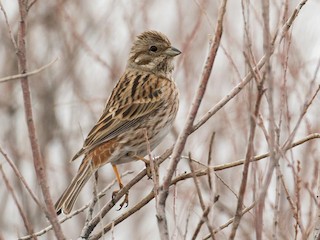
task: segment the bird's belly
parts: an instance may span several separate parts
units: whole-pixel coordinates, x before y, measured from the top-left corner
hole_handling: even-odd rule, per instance
[[[111,155],[109,162],[115,164],[119,164],[126,163],[132,161],[137,160],[137,157],[143,158],[148,154],[149,149],[151,151],[160,144],[160,143],[168,134],[172,126],[177,113],[179,103],[178,100],[177,94],[175,95],[171,95],[168,100],[166,105],[162,107],[159,111],[154,114],[149,116],[149,118],[143,120],[144,124],[140,124],[126,132],[121,134],[118,139],[119,141],[119,145]]]
[[[174,118],[173,116],[172,119],[168,119],[162,128],[155,132],[151,130],[147,131],[147,139],[145,133],[147,128],[140,129],[139,131],[134,134],[127,133],[127,134],[120,143],[119,147],[113,153],[110,158],[110,162],[114,164],[120,164],[130,162],[136,160],[138,160],[137,157],[145,157],[149,153],[148,148],[151,151],[157,147],[160,143],[168,134],[172,126]]]

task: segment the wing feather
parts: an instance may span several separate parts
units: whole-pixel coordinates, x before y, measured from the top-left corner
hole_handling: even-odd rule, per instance
[[[164,93],[167,87],[165,84],[158,86],[159,79],[153,75],[148,74],[149,78],[143,77],[135,78],[134,85],[126,82],[131,78],[125,74],[116,86],[113,91],[110,98],[107,103],[106,108],[99,120],[89,133],[81,150],[73,157],[72,161],[79,157],[80,155],[85,154],[97,146],[125,132],[153,114],[165,103]],[[117,101],[114,99],[119,99],[118,93],[122,94],[121,99],[123,101]],[[131,91],[133,86],[136,91]],[[132,92],[134,92],[134,96],[131,96]]]

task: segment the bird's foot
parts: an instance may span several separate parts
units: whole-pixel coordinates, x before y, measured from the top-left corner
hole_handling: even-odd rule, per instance
[[[129,192],[127,192],[126,194],[125,192],[125,197],[123,201],[120,204],[119,210],[118,208],[117,211],[121,210],[124,206],[126,208],[128,206],[129,202]],[[112,196],[113,203],[115,204],[114,199],[117,197],[115,196],[119,193],[118,192],[124,187],[121,185],[119,190],[117,190],[113,191]]]

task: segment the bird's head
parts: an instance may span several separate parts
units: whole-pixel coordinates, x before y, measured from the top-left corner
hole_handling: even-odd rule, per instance
[[[170,78],[173,70],[173,66],[172,59],[181,53],[179,50],[171,46],[169,39],[163,34],[159,32],[155,31],[147,31],[138,35],[132,46],[128,62],[128,67],[134,68],[145,71],[149,71],[157,75],[166,77]]]

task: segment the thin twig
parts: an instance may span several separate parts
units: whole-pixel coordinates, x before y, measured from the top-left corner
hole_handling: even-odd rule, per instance
[[[0,78],[0,83],[9,82],[7,81],[17,80],[22,78],[29,77],[33,75],[37,74],[41,72],[52,65],[52,64],[56,62],[59,58],[57,57],[49,63],[43,66],[38,69],[34,70],[33,71],[21,74],[14,75],[2,78]]]
[[[234,222],[234,217],[230,219],[227,222],[216,229],[214,230],[214,234],[218,233],[219,232],[225,228],[227,227]],[[242,216],[251,210],[256,204],[256,202],[253,202],[250,206],[242,210],[241,214]],[[210,238],[210,234],[208,235],[207,236],[202,239],[205,240],[206,240]]]
[[[61,223],[63,223],[68,220],[72,218],[85,210],[90,207],[91,204],[92,206],[92,201],[91,201],[82,207],[74,211],[68,215],[58,221]],[[52,225],[50,225],[45,228],[31,235],[24,236],[19,238],[19,240],[28,240],[32,238],[34,236],[40,236],[46,233],[51,230],[52,230]],[[105,196],[107,191],[111,189],[115,184],[116,183],[116,179],[115,179],[102,190],[98,193],[97,198],[100,199]],[[123,177],[129,174],[131,174],[134,172],[132,171],[127,171],[120,176]]]
[[[97,240],[101,238],[101,236],[107,232],[112,229],[112,227],[118,224],[145,206],[154,198],[154,192],[153,190],[137,204],[133,207],[121,215],[110,223],[105,226],[101,231],[94,235],[90,237],[85,238],[83,237],[81,238],[92,240]]]
[[[197,225],[191,239],[194,240],[196,240],[199,233],[204,222],[205,223],[207,221],[209,212],[210,212],[211,207],[209,204],[204,210],[200,219],[200,220]],[[209,230],[210,234],[210,238],[213,239],[215,239],[213,230],[211,227]]]
[[[313,133],[291,144],[291,146],[284,148],[283,148],[280,150],[284,153],[288,150],[295,147],[300,145],[310,140],[320,138],[320,133]],[[219,165],[214,167],[215,172],[216,171],[220,171],[225,169],[230,168],[241,165],[243,164],[245,160],[243,159],[241,160],[235,161],[230,163],[224,164]],[[266,158],[270,156],[270,152],[256,156],[255,156],[249,161],[258,161],[262,159]]]
[[[297,226],[295,231],[298,232],[297,229],[298,226],[301,232],[302,238],[303,239],[307,239],[306,235],[305,234],[305,229],[301,220],[301,201],[300,197],[301,193],[301,175],[300,177],[301,171],[301,165],[300,161],[297,161],[296,174],[294,174],[294,179],[295,185],[294,183],[295,201],[295,210],[296,210],[293,214],[295,215],[293,216],[296,220],[296,224]],[[297,233],[296,236],[298,235]]]
[[[27,219],[27,214],[26,214],[18,200],[18,199],[10,183],[10,182],[6,176],[6,175],[2,167],[2,164],[0,164],[0,171],[2,175],[3,179],[9,193],[11,194],[15,204],[22,219],[26,229],[29,234],[31,234],[33,231],[33,227],[30,222],[28,218]],[[38,237],[34,236],[34,240],[38,239],[36,238]]]
[[[99,198],[98,199],[98,195],[97,188],[99,175],[97,170],[94,174],[93,193],[93,197],[91,203],[89,204],[87,213],[84,225],[85,227],[92,219],[94,208],[96,204],[97,203]],[[90,166],[92,167],[92,163]]]
[[[195,198],[196,198],[194,194],[191,193],[190,195],[188,211],[186,212],[188,213],[186,219],[185,225],[185,229],[182,239],[187,239],[187,237],[189,226],[189,222],[191,218],[192,212],[193,212],[192,209],[193,209],[195,205],[194,206]]]
[[[214,239],[215,239],[213,232],[213,229],[210,222],[208,218],[208,215],[210,211],[211,207],[210,205],[206,206],[204,202],[197,177],[196,177],[194,168],[192,164],[191,155],[191,153],[189,153],[189,161],[188,161],[190,169],[197,193],[197,195],[203,212],[202,216],[203,215],[199,225],[197,226],[199,226],[194,233],[192,239],[196,239],[198,233],[199,233],[202,223],[206,223],[208,229],[211,234],[211,238]],[[209,172],[208,175],[210,175]]]
[[[207,165],[210,166],[211,164],[212,158],[213,144],[215,136],[215,132],[213,132],[210,139],[209,146],[208,156]],[[212,190],[212,185],[211,174],[208,174],[208,179],[209,189]]]
[[[320,86],[319,84],[315,92],[310,99],[306,98],[303,108],[298,120],[295,125],[290,135],[286,141],[285,144],[286,145],[291,143],[306,113],[308,109],[319,92],[320,90]],[[319,58],[314,74],[312,81],[311,81],[309,90],[306,96],[310,96],[311,95],[314,88],[315,82],[317,78],[320,67],[320,60]]]
[[[74,20],[72,18],[67,12],[67,11],[60,6],[58,6],[59,11],[61,14],[66,23],[69,24],[69,29],[71,32],[75,40],[76,40],[80,43],[83,48],[90,56],[113,74],[112,78],[114,78],[114,71],[108,62],[109,61],[104,60],[99,54],[100,53],[95,52],[91,46],[87,43],[79,33],[80,32],[77,32],[75,27],[74,26],[76,25]]]
[[[138,182],[145,176],[146,176],[146,169],[143,169],[142,171],[138,173],[138,175],[121,189],[119,191],[116,196],[106,203],[104,207],[97,213],[89,223],[88,225],[83,228],[81,234],[81,238],[87,239],[91,233],[98,224],[104,217],[127,192]]]
[[[275,240],[276,240],[278,235],[277,236],[279,221],[280,206],[281,192],[281,177],[282,173],[281,172],[279,162],[276,166],[276,179],[275,198],[275,202],[273,220],[273,224],[272,239]]]
[[[266,60],[265,67],[263,71],[263,81],[266,82],[267,88],[267,94],[266,94],[268,105],[269,114],[268,117],[269,123],[268,134],[269,138],[267,140],[268,145],[270,153],[270,163],[269,168],[266,179],[271,177],[275,167],[278,163],[280,157],[278,153],[279,143],[276,138],[276,127],[274,109],[274,80],[272,76],[272,68],[270,59],[273,51],[271,40],[270,31],[270,11],[269,0],[262,0],[263,29],[263,49],[266,55]],[[265,194],[258,196],[258,201],[256,211],[255,223],[256,227],[256,236],[257,240],[262,240],[263,225],[263,221],[265,202]]]
[[[15,50],[17,50],[18,49],[16,40],[15,40],[12,32],[11,27],[8,20],[7,14],[2,4],[2,1],[0,0],[0,6],[1,10],[3,13],[5,20],[7,28],[10,38]]]
[[[317,213],[314,226],[313,235],[313,239],[316,240],[320,240],[320,207],[317,208]],[[317,188],[317,196],[316,198],[318,206],[320,203],[319,198],[320,200],[320,168],[318,168],[317,171],[318,171]]]
[[[27,8],[27,11],[29,11],[33,5],[38,1],[36,0],[32,0],[31,4],[30,2]]]
[[[149,138],[148,137],[147,130],[145,129],[144,133],[147,145],[147,149],[149,160],[150,165],[149,166],[151,170],[152,178],[154,184],[154,188],[153,188],[155,192],[155,202],[156,206],[158,205],[158,201],[157,197],[159,188],[159,175],[158,166],[154,160],[152,156],[152,155]],[[147,164],[146,167],[147,168]],[[147,170],[149,169],[145,169]]]
[[[47,214],[46,211],[47,211],[44,206],[33,192],[27,183],[27,182],[20,172],[17,167],[14,163],[7,155],[2,149],[0,145],[0,152],[1,154],[9,164],[12,169],[17,177],[21,182],[34,201],[41,209],[42,210]]]

